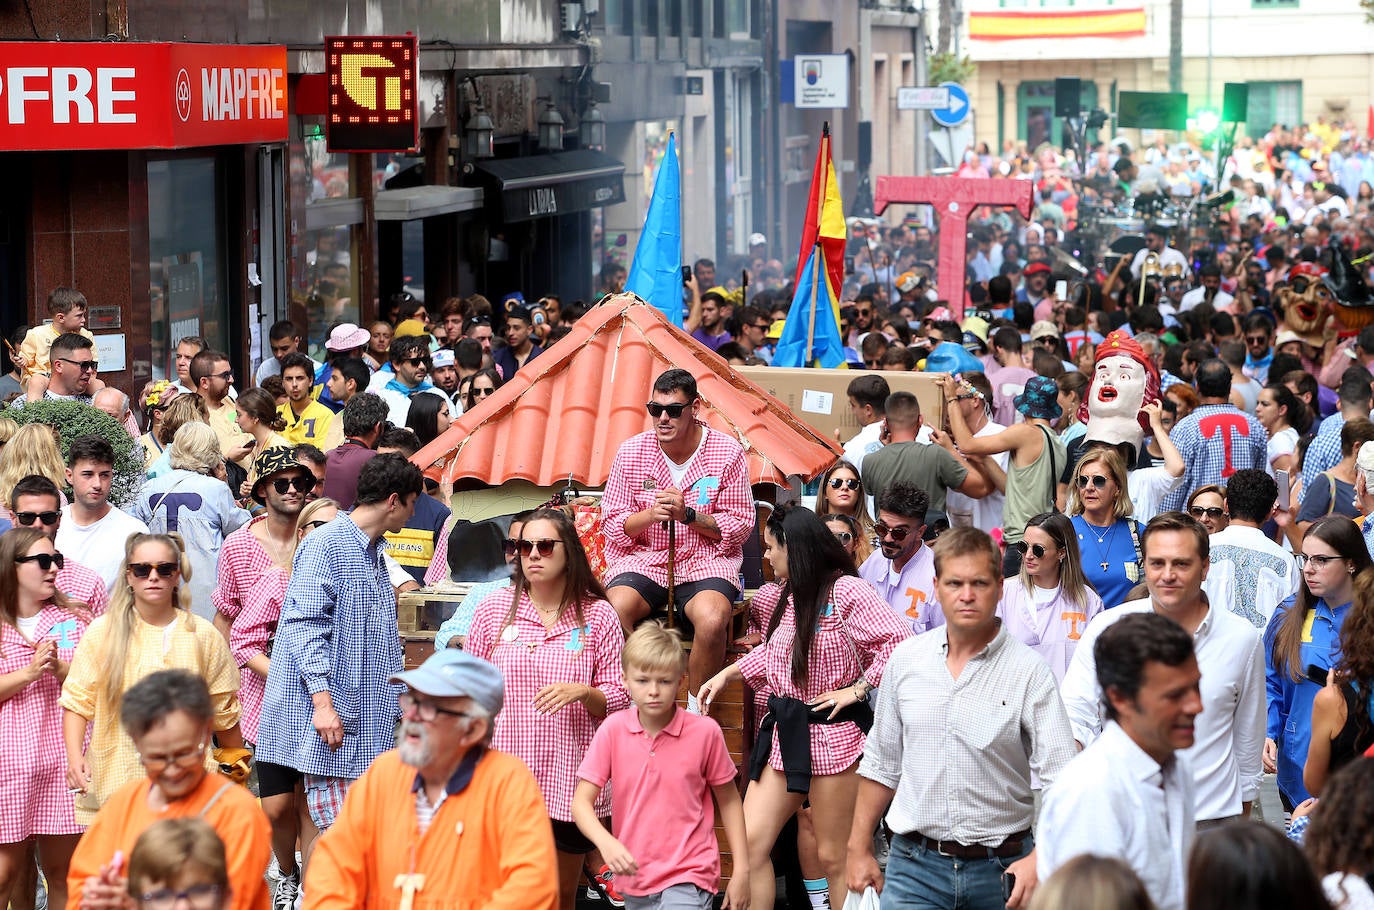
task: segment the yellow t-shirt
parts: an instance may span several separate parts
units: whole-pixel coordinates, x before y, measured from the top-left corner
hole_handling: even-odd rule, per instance
[[[50,349],[53,341],[61,334],[52,323],[48,322],[29,330],[20,346],[20,353],[25,357],[27,364],[24,374],[25,379],[39,373],[47,374],[51,372]],[[91,340],[93,345],[95,341],[93,334],[85,329],[79,331],[83,337]],[[97,352],[92,348],[92,359],[98,360]]]
[[[287,426],[281,433],[294,445],[309,443],[323,450],[330,426],[335,422],[337,416],[332,410],[316,401],[310,399],[305,409],[298,417],[289,402],[279,406],[278,413]]]

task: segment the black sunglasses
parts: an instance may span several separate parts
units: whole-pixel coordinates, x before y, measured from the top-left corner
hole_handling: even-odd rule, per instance
[[[874,531],[880,539],[890,536],[895,542],[900,542],[905,540],[911,532],[911,528],[903,527],[891,528],[882,523],[876,523],[874,526]]]
[[[60,553],[39,553],[15,558],[16,563],[36,562],[41,570],[45,572],[49,571],[55,564],[60,571],[64,566],[64,556]]]
[[[1094,475],[1092,476],[1082,475],[1077,476],[1077,487],[1084,490],[1090,483],[1097,489],[1104,489],[1108,482],[1108,478],[1102,475]]]
[[[527,557],[536,549],[541,557],[549,557],[553,552],[555,546],[564,542],[558,539],[544,538],[546,539],[532,540],[522,539],[518,541],[518,548],[521,554]]]
[[[513,555],[518,551],[520,540],[513,538],[507,538],[502,541],[502,550],[505,555]]]
[[[164,562],[160,563],[131,563],[128,568],[136,578],[146,579],[155,572],[159,578],[172,578],[179,570],[179,565],[174,562]]]
[[[422,356],[414,356],[416,357],[405,358],[397,362],[399,363],[408,364],[412,366],[416,366],[430,363],[430,358]]]
[[[1043,559],[1046,554],[1046,550],[1041,544],[1027,544],[1024,540],[1018,544],[1024,554],[1028,553],[1038,559]]]
[[[43,525],[53,525],[57,523],[61,515],[60,511],[44,511],[40,512],[24,511],[13,513],[18,522],[21,526],[29,526],[33,525],[35,521],[41,521]]]
[[[844,479],[832,477],[828,480],[828,484],[831,489],[837,490],[844,488],[852,491],[857,490],[861,487],[861,481],[854,478]]]
[[[278,478],[272,482],[273,487],[278,494],[285,494],[292,488],[299,492],[307,492],[317,487],[317,482],[313,475],[298,475],[288,478]]]
[[[691,403],[685,403],[663,404],[656,402],[650,402],[646,404],[646,408],[650,416],[656,419],[662,416],[666,412],[670,419],[676,420],[681,417],[685,409],[689,407]]]
[[[97,362],[93,360],[81,361],[77,361],[66,358],[59,357],[57,359],[65,363],[71,364],[81,372],[86,372],[96,370]]]
[[[1212,519],[1219,519],[1225,515],[1224,509],[1220,507],[1201,507],[1195,506],[1188,509],[1190,515],[1198,520],[1205,516]]]

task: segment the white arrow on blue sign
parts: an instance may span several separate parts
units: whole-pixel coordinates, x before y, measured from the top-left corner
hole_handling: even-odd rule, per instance
[[[946,82],[941,85],[949,90],[949,103],[947,107],[931,111],[932,118],[940,126],[952,128],[960,125],[968,119],[970,112],[970,103],[967,91],[960,85],[950,82]]]

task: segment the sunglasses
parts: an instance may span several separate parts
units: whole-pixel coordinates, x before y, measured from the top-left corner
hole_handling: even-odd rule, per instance
[[[684,410],[691,405],[687,403],[661,404],[657,402],[650,402],[646,404],[646,408],[650,416],[656,419],[662,416],[666,412],[670,419],[676,420],[682,416]]]
[[[837,540],[847,547],[854,539],[854,535],[848,531],[834,531],[833,533]]]
[[[1077,485],[1079,489],[1084,489],[1090,484],[1097,489],[1104,489],[1108,481],[1108,477],[1101,475],[1095,475],[1089,476],[1080,474],[1077,478]]]
[[[1222,517],[1226,514],[1223,508],[1217,507],[1200,507],[1194,506],[1188,510],[1190,515],[1197,519],[1201,519],[1205,516],[1212,519],[1218,519]]]
[[[1043,559],[1046,555],[1046,550],[1044,546],[1039,544],[1028,544],[1022,540],[1018,545],[1021,549],[1023,554],[1027,554],[1037,559]]]
[[[227,382],[232,382],[234,378],[234,374],[233,371],[224,371],[219,373],[210,374],[213,378],[218,378]]]
[[[19,563],[36,562],[41,570],[45,572],[49,571],[54,565],[60,570],[64,567],[64,556],[60,553],[40,553],[21,557],[16,557],[15,562]]]
[[[497,390],[494,388],[474,388],[470,390],[473,397],[485,397],[493,394]]]
[[[397,362],[399,363],[408,364],[412,366],[416,366],[428,364],[431,360],[427,357],[415,356],[416,357],[405,358]]]
[[[882,523],[878,523],[874,525],[874,531],[880,539],[891,537],[894,542],[903,542],[909,535],[912,529],[905,527],[901,527],[891,528]]]
[[[861,487],[861,481],[853,478],[845,479],[831,477],[828,481],[828,485],[831,489],[838,490],[844,488],[852,491],[857,490]]]
[[[541,557],[548,557],[552,555],[555,546],[564,542],[558,539],[544,538],[546,539],[533,540],[523,539],[519,540],[517,546],[522,556],[528,557],[536,549]]]
[[[66,358],[56,358],[65,363],[71,364],[81,372],[87,372],[95,370],[97,362],[93,360],[81,361],[77,361]]]
[[[520,540],[513,538],[507,538],[502,541],[502,550],[505,555],[514,555],[519,549]]]
[[[160,578],[171,578],[179,572],[179,565],[174,562],[163,562],[161,563],[131,563],[128,568],[136,578],[146,579],[154,573]]]
[[[29,526],[33,525],[35,521],[41,521],[42,524],[50,526],[56,524],[60,518],[61,513],[58,511],[44,511],[40,512],[24,511],[14,513],[15,517],[21,526]]]
[[[292,488],[299,492],[307,492],[315,488],[317,482],[313,476],[298,475],[288,478],[279,478],[271,482],[277,494],[285,494]]]
[[[302,530],[308,532],[318,528],[319,527],[329,523],[329,520],[313,520],[302,526]]]

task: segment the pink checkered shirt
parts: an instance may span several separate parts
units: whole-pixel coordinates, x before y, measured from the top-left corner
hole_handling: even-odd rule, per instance
[[[756,689],[766,687],[777,695],[808,701],[826,692],[842,689],[855,683],[861,676],[874,686],[880,683],[884,667],[895,646],[912,635],[910,625],[897,616],[866,581],[846,575],[835,582],[829,605],[823,611],[811,648],[806,685],[800,688],[791,678],[791,662],[795,636],[795,616],[790,600],[783,604],[784,612],[771,638],[738,660],[737,665],[748,684]],[[810,726],[813,775],[833,775],[850,767],[862,754],[865,736],[853,722]],[[778,739],[775,735],[769,759],[772,768],[783,771]]]
[[[104,613],[108,603],[108,595],[104,581],[96,572],[70,559],[65,559],[63,568],[58,571],[55,582],[57,589],[70,600],[85,604],[93,616],[98,616]]]
[[[741,446],[731,437],[703,426],[706,437],[692,461],[682,484],[687,505],[715,520],[723,538],[714,542],[679,522],[676,529],[674,578],[678,582],[691,582],[717,577],[737,586],[742,559],[742,545],[753,530],[756,518],[750,486],[747,458]],[[627,440],[616,454],[602,500],[607,581],[627,572],[642,574],[660,586],[667,587],[668,529],[657,522],[633,539],[624,532],[626,518],[653,505],[657,492],[673,485],[667,462],[654,431],[646,431]]]
[[[267,518],[260,516],[232,533],[226,539],[219,556],[217,585],[212,595],[212,603],[216,610],[231,620],[229,647],[241,673],[239,696],[241,707],[241,731],[246,740],[256,744],[266,681],[246,666],[250,659],[260,654],[270,654],[270,645],[275,633],[285,594],[288,572],[276,565],[254,534],[251,528]]]
[[[14,844],[36,835],[72,835],[84,830],[75,820],[73,802],[66,783],[67,760],[62,733],[61,684],[54,675],[46,673],[0,703],[0,843]],[[41,612],[33,643],[26,639],[14,625],[0,621],[0,676],[22,670],[32,662],[36,643],[46,639],[56,641],[59,660],[69,662],[90,620],[81,613],[50,605]]]
[[[577,772],[600,722],[580,703],[571,703],[552,715],[539,714],[534,707],[535,695],[544,687],[558,683],[577,683],[596,687],[606,695],[607,715],[629,706],[629,697],[624,687],[621,659],[624,637],[617,614],[607,601],[596,600],[583,603],[584,626],[579,627],[571,610],[565,612],[551,632],[545,629],[527,593],[522,592],[513,626],[506,626],[514,591],[504,588],[485,599],[477,608],[464,650],[494,663],[505,677],[505,703],[495,722],[494,748],[516,755],[529,766],[541,788],[551,819],[572,821],[571,800],[578,779]],[[610,814],[609,792],[603,792],[595,807],[602,818]]]

